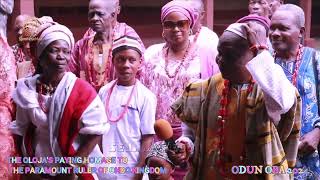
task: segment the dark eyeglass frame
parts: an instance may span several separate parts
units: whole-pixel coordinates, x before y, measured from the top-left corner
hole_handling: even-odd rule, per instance
[[[163,29],[168,30],[172,30],[176,28],[177,27],[179,28],[177,29],[183,30],[187,28],[188,27],[190,27],[190,23],[189,20],[180,20],[175,22],[173,21],[165,21],[162,23]]]

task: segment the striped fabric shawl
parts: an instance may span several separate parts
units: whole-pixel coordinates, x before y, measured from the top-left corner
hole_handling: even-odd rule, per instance
[[[246,122],[247,126],[246,130],[245,145],[247,162],[249,165],[280,166],[293,168],[295,164],[298,148],[298,143],[300,131],[300,116],[301,100],[298,94],[295,103],[287,113],[282,115],[279,125],[275,125],[272,120],[268,117],[262,90],[256,83],[251,93],[247,95],[246,116]],[[196,135],[194,143],[195,149],[192,161],[192,167],[188,174],[186,179],[223,179],[218,173],[214,173],[217,169],[213,170],[209,170],[214,160],[209,152],[215,151],[210,149],[209,141],[217,136],[212,136],[214,129],[217,129],[216,122],[220,106],[219,104],[224,86],[224,81],[220,73],[205,81],[188,85],[181,97],[171,106],[178,116],[186,125],[194,130]],[[260,179],[292,179],[293,175],[283,174],[274,175],[270,174],[259,174]],[[226,139],[237,139],[235,136]]]

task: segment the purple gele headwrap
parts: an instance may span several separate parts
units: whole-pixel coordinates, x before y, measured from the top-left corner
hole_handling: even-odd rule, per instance
[[[236,21],[238,23],[245,23],[249,21],[255,21],[259,23],[264,26],[267,32],[269,31],[270,25],[270,19],[262,16],[251,14],[250,15],[242,17],[242,18]]]
[[[178,12],[183,14],[187,17],[190,22],[190,27],[192,28],[194,24],[196,17],[194,16],[196,16],[194,12],[192,7],[187,3],[186,3],[183,1],[170,1],[170,2],[163,6],[161,12],[161,22],[164,22],[164,20],[170,13],[174,12]]]

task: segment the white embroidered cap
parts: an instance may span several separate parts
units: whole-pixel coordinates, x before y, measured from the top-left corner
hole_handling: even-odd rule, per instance
[[[142,47],[138,40],[136,38],[129,36],[123,36],[115,40],[114,41],[112,47],[112,53],[113,55],[118,52],[124,50],[128,49],[132,49],[136,51],[141,55],[142,55],[143,49],[142,51]]]
[[[234,23],[230,25],[229,25],[225,31],[228,31],[236,34],[240,36],[245,39],[247,39],[247,33],[245,27],[244,28],[245,23]]]

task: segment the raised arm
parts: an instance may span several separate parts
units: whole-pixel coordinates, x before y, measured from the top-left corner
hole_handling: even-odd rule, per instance
[[[265,102],[268,114],[273,120],[277,125],[279,121],[281,114],[285,113],[293,106],[296,96],[295,92],[295,88],[292,84],[286,77],[281,67],[273,62],[274,60],[270,53],[266,50],[264,50],[260,53],[253,59],[248,63],[246,67],[251,74],[253,78],[259,85],[264,93]]]
[[[264,94],[265,102],[268,114],[272,119],[276,125],[279,123],[282,114],[286,113],[294,104],[296,97],[295,88],[292,84],[286,77],[281,67],[274,63],[274,59],[269,52],[265,49],[267,40],[265,35],[266,33],[265,29],[262,26],[255,23],[249,23],[245,27],[247,31],[248,40],[252,46],[251,50],[252,49],[256,55],[252,60],[247,63],[246,67],[256,82],[261,87]]]

